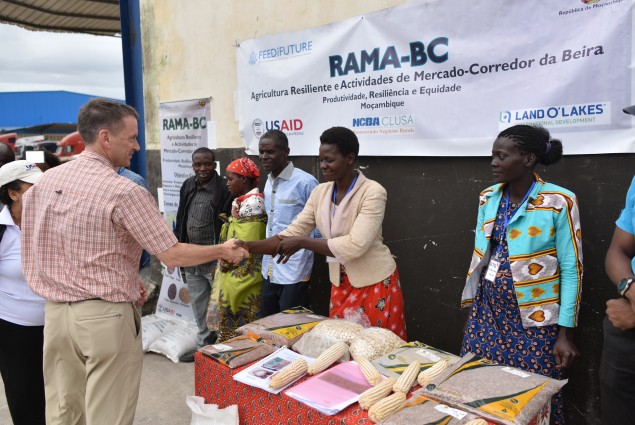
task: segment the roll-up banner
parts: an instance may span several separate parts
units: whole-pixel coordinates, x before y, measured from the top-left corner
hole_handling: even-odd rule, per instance
[[[174,231],[179,201],[180,188],[185,180],[194,175],[192,167],[192,155],[195,150],[201,147],[208,147],[208,122],[210,122],[210,98],[159,103],[160,126],[161,166],[164,207],[164,216],[170,227]],[[190,304],[189,294],[178,269],[164,267],[162,284],[156,312],[180,318],[189,321],[194,321],[194,316]]]
[[[161,165],[164,208],[164,215],[171,228],[175,229],[176,214],[178,209],[180,188],[185,180],[194,175],[192,167],[192,155],[195,150],[201,147],[208,147],[208,121],[210,121],[210,98],[159,103],[161,150]]]

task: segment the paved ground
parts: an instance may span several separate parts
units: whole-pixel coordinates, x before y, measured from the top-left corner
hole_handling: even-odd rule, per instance
[[[180,425],[189,424],[191,420],[191,413],[185,402],[186,395],[194,395],[194,363],[184,363],[175,364],[165,357],[154,353],[147,353],[144,357],[140,394],[134,425]],[[0,384],[0,424],[12,425],[4,393],[4,386]]]

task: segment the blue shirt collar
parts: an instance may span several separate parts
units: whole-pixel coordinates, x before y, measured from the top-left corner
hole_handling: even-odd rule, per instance
[[[293,164],[290,160],[288,164],[288,165],[283,169],[277,177],[278,178],[282,179],[287,181],[290,180],[293,174],[294,168]],[[268,178],[269,179],[273,182],[275,179],[272,174],[273,173],[269,173]]]

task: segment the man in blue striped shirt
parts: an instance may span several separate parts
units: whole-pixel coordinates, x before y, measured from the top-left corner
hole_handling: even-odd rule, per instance
[[[303,209],[312,191],[318,184],[317,179],[310,174],[293,166],[288,157],[290,151],[286,134],[278,130],[269,130],[261,137],[259,143],[259,157],[264,168],[269,174],[264,190],[266,210],[268,217],[266,236],[271,237],[285,229]],[[261,298],[261,316],[264,317],[297,306],[309,307],[309,284],[313,263],[313,251],[301,250],[296,253],[284,264],[278,264],[270,255],[265,255],[262,262],[263,284]]]

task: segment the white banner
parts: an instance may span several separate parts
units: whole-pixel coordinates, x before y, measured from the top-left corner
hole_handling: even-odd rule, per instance
[[[197,99],[175,102],[159,103],[160,128],[161,164],[164,211],[164,216],[171,229],[175,229],[176,215],[178,209],[180,188],[185,180],[194,175],[192,167],[192,155],[195,150],[201,147],[208,147],[208,121],[210,121],[210,99]]]
[[[236,96],[240,130],[249,154],[258,154],[257,141],[266,130],[279,129],[288,134],[293,155],[317,155],[321,131],[333,126],[346,126],[358,134],[362,155],[489,156],[494,137],[504,128],[517,124],[541,124],[563,140],[565,154],[632,152],[635,146],[632,118],[622,113],[622,108],[635,103],[632,64],[633,0],[539,0],[529,1],[483,0],[477,3],[466,0],[437,0],[416,2],[317,28],[291,33],[278,34],[241,42],[237,50],[238,92]]]

